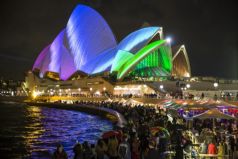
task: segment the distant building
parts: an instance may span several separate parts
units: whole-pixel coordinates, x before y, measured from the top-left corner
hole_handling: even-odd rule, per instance
[[[9,80],[1,79],[0,82],[0,96],[14,96],[19,95],[24,96],[26,95],[22,88],[22,84],[24,83],[23,81],[15,80]]]

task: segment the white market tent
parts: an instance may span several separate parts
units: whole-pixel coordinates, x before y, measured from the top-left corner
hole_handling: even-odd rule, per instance
[[[104,101],[106,102],[112,102],[113,100],[109,98],[106,100]]]
[[[129,104],[127,105],[132,104],[130,105],[142,104],[142,103],[130,98],[131,99],[129,99],[123,104]]]
[[[127,101],[123,98],[118,102],[121,103],[125,103]]]

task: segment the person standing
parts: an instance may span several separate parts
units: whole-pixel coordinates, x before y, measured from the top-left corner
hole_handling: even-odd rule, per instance
[[[201,144],[199,149],[199,153],[203,154],[207,154],[208,149],[207,151],[208,148],[208,146],[205,139],[202,144],[201,142]]]
[[[140,147],[140,142],[138,138],[136,137],[134,137],[132,143],[132,159],[140,159],[140,149],[139,151]]]
[[[108,145],[108,154],[110,158],[111,159],[118,159],[118,155],[117,151],[118,145],[118,141],[116,137],[117,136],[112,136],[114,137],[109,138]]]
[[[83,144],[83,159],[92,159],[93,157],[93,152],[91,148],[91,147],[87,141],[86,140]]]
[[[81,144],[80,143],[76,143],[76,144],[73,149],[74,153],[74,159],[83,159],[83,149]]]
[[[95,151],[96,151],[97,155],[97,159],[104,159],[104,158],[106,154],[104,153],[108,150],[107,149],[106,145],[102,139],[99,139],[97,143]]]
[[[67,159],[67,157],[68,159],[67,154],[64,150],[63,145],[59,144],[58,146],[57,144],[57,148],[53,155],[53,159]]]
[[[217,158],[219,159],[223,159],[223,157],[225,154],[225,147],[223,142],[220,142],[218,146],[218,155],[221,156]]]
[[[208,154],[216,154],[217,152],[216,147],[214,143],[215,142],[211,142],[208,146]]]
[[[176,142],[175,151],[175,155],[174,159],[184,159],[183,147],[182,142],[182,135],[180,131],[178,133],[177,131]]]
[[[230,136],[229,141],[230,139],[230,148],[231,152],[230,153],[233,158],[233,154],[235,150],[235,140],[233,136]]]
[[[131,159],[131,149],[130,145],[127,140],[128,140],[128,139],[126,135],[123,137],[123,140],[120,144],[118,150],[118,152],[120,159]]]
[[[225,141],[225,154],[230,156],[231,154],[231,146],[228,136]]]

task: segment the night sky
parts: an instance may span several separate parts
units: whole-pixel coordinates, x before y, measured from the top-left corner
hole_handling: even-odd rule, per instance
[[[165,36],[170,36],[173,40],[172,45],[185,44],[190,60],[192,72],[192,76],[212,76],[231,79],[238,78],[238,6],[235,0],[140,0],[43,0],[1,0],[0,7],[0,76],[5,78],[20,79],[24,79],[24,72],[31,69],[35,59],[42,49],[51,42],[66,25],[69,17],[75,6],[79,3],[89,5],[98,11],[106,20],[115,34],[118,42],[132,31],[139,29],[144,22],[157,26],[162,26],[164,31]]]

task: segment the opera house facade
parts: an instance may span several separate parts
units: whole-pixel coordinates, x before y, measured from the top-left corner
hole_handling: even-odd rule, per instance
[[[105,80],[103,83],[108,83],[107,90],[110,86],[113,91],[117,87],[117,83],[121,83],[132,80],[137,81],[157,81],[163,79],[168,79],[172,77],[180,78],[189,77],[191,76],[191,69],[187,53],[184,45],[172,47],[169,41],[163,38],[163,27],[152,26],[141,28],[129,34],[122,40],[118,42],[110,27],[101,15],[93,9],[84,5],[78,5],[71,14],[66,26],[56,37],[51,43],[42,50],[36,59],[32,69],[33,70],[28,72],[26,77],[25,88],[31,90],[35,89],[35,87],[41,88],[44,90],[50,89],[49,85],[53,86],[58,85],[63,86],[70,85],[71,88],[83,88],[88,89],[92,88],[87,83],[94,83],[99,79]],[[106,88],[106,84],[94,89]],[[110,80],[113,80],[113,84],[110,84]]]

